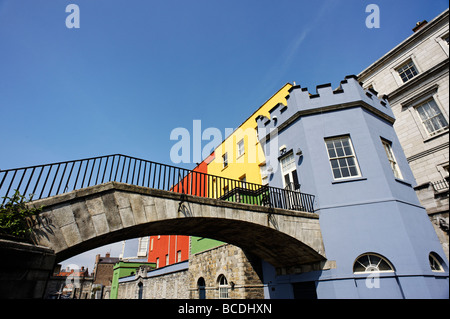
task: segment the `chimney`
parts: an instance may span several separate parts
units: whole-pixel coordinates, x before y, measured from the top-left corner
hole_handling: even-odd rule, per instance
[[[427,20],[423,20],[423,21],[420,22],[420,21],[416,23],[416,25],[412,30],[413,32],[417,32],[418,31],[428,23]]]
[[[110,252],[106,253],[105,257],[108,258],[110,258],[110,253],[108,253]]]

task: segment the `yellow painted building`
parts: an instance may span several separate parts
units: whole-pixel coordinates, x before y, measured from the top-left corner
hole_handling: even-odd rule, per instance
[[[289,90],[293,84],[287,83],[261,106],[229,136],[214,150],[214,159],[208,164],[207,169],[208,174],[214,175],[256,184],[263,184],[260,167],[265,165],[265,159],[263,151],[257,137],[257,130],[256,117],[262,115],[270,118],[269,110],[280,103],[287,106],[286,96],[289,96]]]
[[[287,83],[260,107],[229,136],[215,149],[211,156],[204,160],[207,165],[207,174],[250,183],[261,184],[266,184],[262,181],[261,170],[261,166],[265,165],[265,159],[263,151],[257,137],[257,124],[255,119],[260,115],[270,118],[269,110],[280,103],[287,105],[286,97],[289,95],[289,89],[294,85]],[[222,245],[223,242],[211,239],[191,236],[191,253],[196,253]],[[214,197],[219,197],[226,192],[223,185],[213,179],[212,181],[213,185],[208,186],[213,190],[211,194]],[[224,156],[226,152],[225,160],[227,165],[224,164]],[[220,195],[217,194],[216,189],[219,189]],[[216,183],[222,186],[217,187]]]

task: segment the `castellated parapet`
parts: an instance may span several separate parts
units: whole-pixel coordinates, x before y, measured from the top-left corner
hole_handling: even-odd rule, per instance
[[[260,140],[275,128],[281,130],[299,117],[313,114],[329,112],[348,108],[361,107],[375,114],[393,124],[395,119],[386,96],[378,98],[377,92],[372,89],[364,89],[358,81],[356,75],[349,75],[341,82],[339,87],[333,90],[330,83],[320,85],[316,86],[316,94],[312,94],[308,92],[307,88],[303,88],[299,85],[294,86],[289,90],[289,94],[286,98],[287,102],[287,106],[280,103],[269,111],[271,119],[261,115],[256,118],[258,126]]]

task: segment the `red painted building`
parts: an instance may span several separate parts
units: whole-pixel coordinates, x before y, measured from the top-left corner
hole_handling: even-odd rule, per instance
[[[161,236],[157,235],[155,236],[150,236],[149,251],[148,258],[148,262],[152,262],[156,263],[156,267],[158,268],[173,264],[179,262],[184,261],[189,259],[189,244],[190,238],[189,236],[173,235],[167,235]]]
[[[155,236],[150,236],[148,259],[148,262],[152,262],[156,263],[156,267],[159,268],[189,259],[190,245],[190,236],[174,235],[157,235]],[[207,183],[206,178],[202,177],[207,175],[191,173],[186,176],[183,180],[172,188],[172,191],[177,192],[182,192],[198,196],[206,196],[206,191]],[[193,171],[199,173],[207,174],[207,165],[210,157],[198,165]]]
[[[172,191],[197,196],[206,197],[207,195],[208,180],[207,175],[207,166],[212,159],[214,159],[214,152],[209,157],[196,166],[192,171],[196,173],[190,173],[185,177],[177,184],[172,188]]]

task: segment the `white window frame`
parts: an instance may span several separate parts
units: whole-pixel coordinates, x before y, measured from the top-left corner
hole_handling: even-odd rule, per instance
[[[245,142],[243,137],[242,139],[238,141],[237,146],[237,156],[238,158],[243,155],[245,154]]]
[[[449,173],[449,161],[446,161],[436,165],[438,171],[442,177],[443,179],[448,178],[449,178],[450,174]]]
[[[412,79],[420,74],[420,73],[417,67],[412,59],[409,59],[409,60],[394,69],[397,71],[397,72],[402,82],[402,83],[406,83]],[[416,74],[413,74],[410,78],[408,74],[406,80],[403,79],[402,74],[406,74],[409,72],[406,72],[410,70],[412,69],[414,70]],[[405,69],[403,68],[408,67],[407,69],[400,71],[400,69]],[[412,71],[411,74],[413,73]]]
[[[421,122],[424,129],[427,134],[427,135],[431,137],[439,134],[449,129],[449,122],[444,113],[437,102],[433,97],[431,97],[426,100],[421,102],[421,103],[414,106],[414,108],[417,113],[418,117]],[[425,105],[431,105],[430,101],[431,102],[434,103],[435,108],[441,113],[435,116],[425,119],[424,120],[420,112],[418,108],[425,107]],[[425,123],[425,122],[429,121],[433,118],[437,117],[438,116],[442,116],[446,123],[447,124],[431,132],[430,131]]]
[[[139,257],[143,257],[147,256],[148,252],[149,241],[149,237],[141,237],[140,239],[139,237],[138,247],[138,251],[137,256]]]
[[[399,87],[409,82],[416,77],[422,73],[420,66],[419,66],[415,57],[414,54],[410,54],[412,55],[406,57],[400,61],[397,61],[394,66],[390,68],[390,71]],[[405,82],[404,83],[398,71],[398,69],[410,62],[411,62],[413,63],[417,72],[417,75]]]
[[[220,275],[218,279],[219,293],[219,299],[229,299],[229,289],[228,282],[227,278],[223,275]]]
[[[386,258],[385,257],[375,253],[366,253],[357,257],[353,265],[353,272],[354,274],[358,274],[377,273],[390,273],[395,272],[395,269],[390,261]],[[391,268],[388,270],[381,270],[380,271],[379,266],[382,260],[384,262]],[[355,271],[355,265],[358,264],[363,267],[366,269],[363,271]],[[367,258],[369,262],[367,266],[361,263],[360,261],[361,259],[365,259]],[[376,258],[380,259],[378,262],[374,259]],[[376,257],[374,258],[370,259],[372,258],[370,257]]]
[[[228,152],[226,152],[222,155],[223,163],[223,168],[229,167],[228,166]]]
[[[329,160],[330,167],[334,180],[342,180],[356,178],[361,177],[361,173],[359,165],[353,145],[350,135],[344,135],[340,136],[325,138],[325,146]],[[350,155],[345,154],[345,152],[343,156],[339,156],[336,152],[336,156],[332,157],[329,151],[327,142],[332,141],[341,140],[343,139],[347,139],[351,151]],[[343,176],[340,163],[341,158],[345,160],[348,165],[347,159],[352,158],[354,162],[354,165],[356,169],[356,175]],[[336,177],[334,170],[338,168],[340,173],[341,173],[341,177]],[[333,161],[338,160],[338,167],[333,167]],[[349,166],[342,166],[342,168],[347,167],[350,173]]]
[[[443,266],[439,260],[437,255],[433,252],[429,254],[429,259],[430,267],[433,272],[443,272],[445,271],[443,267]]]
[[[435,40],[441,47],[447,56],[449,56],[449,44],[446,39],[450,38],[449,37],[449,33],[448,30],[446,30],[435,38]]]
[[[384,148],[386,155],[390,165],[395,178],[399,179],[403,179],[403,177],[397,161],[394,154],[392,147],[392,142],[389,141],[383,138],[381,138],[382,144]]]
[[[296,190],[300,188],[297,169],[295,161],[296,160],[293,152],[290,152],[290,153],[284,156],[279,160],[281,168],[282,176],[283,188],[289,187],[290,190]],[[295,188],[295,183],[294,172],[297,177],[297,182],[298,186],[299,187]],[[289,182],[289,184],[286,183],[286,176],[288,176]],[[291,187],[292,184],[294,184],[294,187]],[[288,162],[286,161],[291,160]]]
[[[449,116],[445,107],[441,103],[439,97],[439,85],[434,84],[416,93],[413,97],[406,100],[400,103],[403,109],[408,109],[411,115],[415,122],[416,126],[424,140],[424,142],[448,131],[448,129],[444,130],[440,133],[432,135],[429,134],[425,126],[423,125],[422,120],[416,108],[420,106],[424,103],[431,99],[436,103],[440,111],[443,115],[448,124],[449,121]]]

